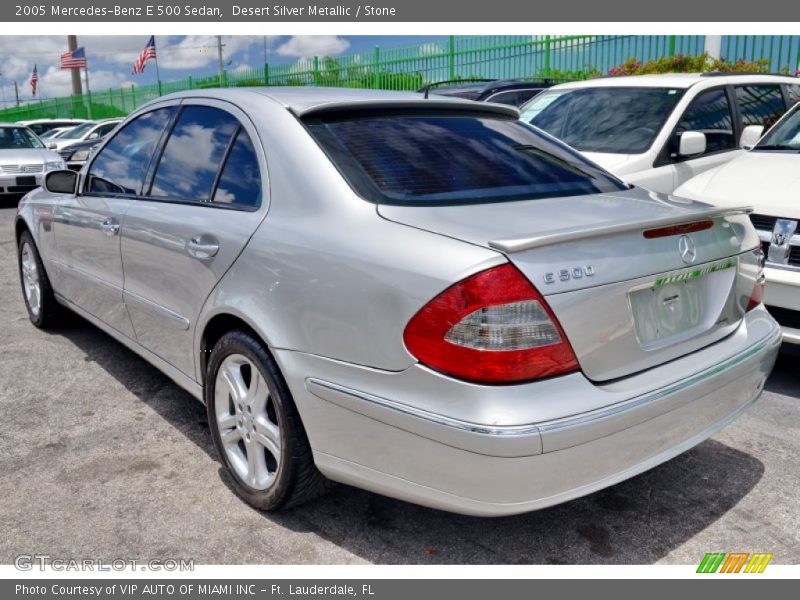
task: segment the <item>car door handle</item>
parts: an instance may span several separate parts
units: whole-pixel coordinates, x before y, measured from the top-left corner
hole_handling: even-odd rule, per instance
[[[210,240],[204,236],[195,236],[186,243],[186,250],[189,255],[195,258],[202,259],[206,259],[213,258],[219,252],[219,244],[214,241]]]
[[[118,234],[120,230],[120,224],[117,220],[113,218],[105,219],[101,224],[101,230],[108,236],[113,236]]]

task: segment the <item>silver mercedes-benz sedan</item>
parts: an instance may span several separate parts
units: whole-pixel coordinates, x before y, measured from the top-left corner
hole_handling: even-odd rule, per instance
[[[238,494],[255,507],[271,510],[298,504],[324,491],[330,479],[420,504],[478,516],[521,513],[569,500],[636,475],[694,446],[737,417],[759,397],[780,345],[780,329],[762,306],[763,254],[745,208],[721,208],[630,188],[555,139],[518,120],[516,108],[403,93],[329,89],[267,88],[194,91],[167,96],[138,109],[99,148],[80,173],[59,170],[23,199],[16,222],[21,282],[30,318],[37,327],[58,326],[63,306],[75,311],[145,358],[206,404],[212,437]]]

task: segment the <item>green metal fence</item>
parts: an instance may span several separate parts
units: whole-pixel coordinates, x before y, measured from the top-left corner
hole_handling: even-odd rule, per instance
[[[412,47],[387,49],[377,47],[371,51],[332,57],[315,57],[290,64],[267,64],[225,72],[218,76],[165,81],[152,85],[93,91],[82,96],[38,100],[0,111],[0,121],[14,121],[39,118],[105,118],[125,115],[143,103],[170,92],[215,87],[262,86],[323,86],[399,90],[416,90],[428,83],[445,80],[479,78],[551,78],[561,80],[573,80],[606,73],[608,69],[634,57],[643,62],[676,54],[699,55],[705,50],[705,36],[542,36],[488,36],[468,37],[452,36]],[[800,36],[724,36],[722,42],[722,55],[729,60],[767,59],[773,70],[797,71],[800,55]]]

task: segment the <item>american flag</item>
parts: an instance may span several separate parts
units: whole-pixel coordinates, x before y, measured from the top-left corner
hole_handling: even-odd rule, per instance
[[[37,88],[39,79],[37,70],[37,66],[35,65],[31,76],[30,83],[32,90],[32,95],[36,97]]]
[[[140,54],[134,64],[132,70],[132,74],[140,74],[144,72],[147,61],[151,59],[157,60],[154,36],[151,36],[147,44],[144,49]]]
[[[60,69],[75,68],[86,68],[87,65],[84,46],[73,51],[68,51],[61,54],[60,61]]]

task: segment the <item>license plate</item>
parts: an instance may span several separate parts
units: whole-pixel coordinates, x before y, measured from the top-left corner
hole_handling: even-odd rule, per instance
[[[16,186],[36,186],[36,180],[35,176],[20,176],[16,178]]]
[[[647,286],[631,291],[629,297],[637,338],[644,349],[652,349],[674,340],[682,339],[712,327],[730,292],[734,281],[737,263],[734,258],[657,279]]]

